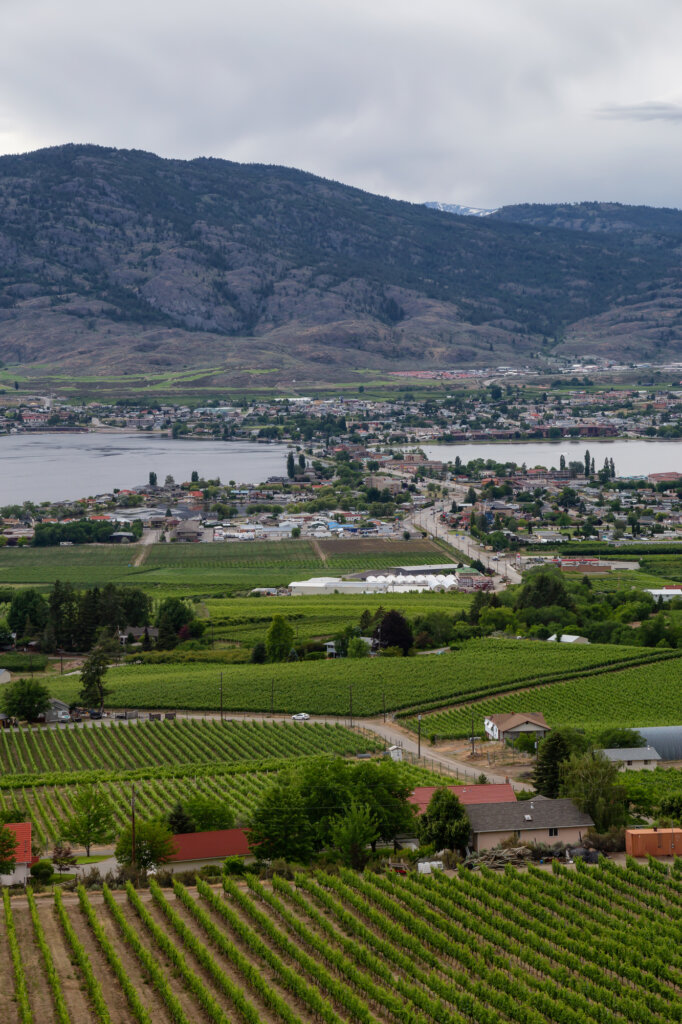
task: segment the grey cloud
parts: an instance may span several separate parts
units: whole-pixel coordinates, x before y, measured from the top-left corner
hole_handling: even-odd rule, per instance
[[[216,156],[234,160],[291,165],[379,193],[414,201],[429,199],[488,207],[510,202],[598,198],[679,206],[677,170],[682,159],[682,137],[663,122],[682,118],[682,109],[671,103],[666,119],[646,104],[632,104],[632,66],[636,56],[638,95],[672,97],[679,86],[678,40],[682,37],[682,6],[678,0],[647,0],[647,5],[623,5],[621,0],[574,0],[550,4],[535,0],[370,0],[249,0],[249,4],[211,0],[127,0],[104,6],[88,0],[3,0],[3,28],[0,38],[0,152],[13,152],[71,141],[146,149],[168,157]]]
[[[599,108],[596,112],[598,117],[613,120],[648,121],[682,121],[682,104],[651,101],[629,105],[609,105]]]

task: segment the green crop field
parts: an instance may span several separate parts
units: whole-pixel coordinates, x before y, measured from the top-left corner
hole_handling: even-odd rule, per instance
[[[71,547],[30,548],[0,548],[0,585],[52,585],[57,578],[80,587],[126,582],[137,572],[131,564],[139,550],[135,545],[75,545]]]
[[[415,593],[411,594],[391,595],[348,595],[340,594],[288,597],[208,599],[204,603],[211,621],[211,638],[235,642],[251,646],[264,639],[273,615],[280,614],[289,620],[295,631],[297,640],[305,640],[315,637],[325,637],[335,634],[348,625],[357,625],[365,608],[373,613],[381,607],[396,609],[408,618],[436,611],[452,615],[470,606],[471,596],[459,593]]]
[[[641,866],[629,858],[626,868],[603,861],[594,869],[542,871],[462,872],[455,877],[359,875],[343,869],[335,876],[317,870],[288,881],[276,876],[266,884],[247,874],[245,886],[226,875],[217,889],[200,880],[192,890],[176,880],[170,893],[151,878],[148,893],[139,894],[130,883],[118,894],[105,887],[101,896],[80,887],[75,898],[52,895],[11,901],[6,890],[1,914],[4,955],[0,963],[0,985],[8,1024],[62,1024],[73,1021],[203,1024],[308,1024],[322,1020],[329,1024],[544,1024],[669,1024],[680,1019],[682,956],[678,951],[681,877],[678,859],[671,872],[657,863]]]
[[[624,785],[629,801],[643,813],[648,814],[659,805],[665,797],[682,796],[682,771],[674,768],[665,769],[659,766],[654,771],[643,771],[627,770],[619,775],[619,782]]]
[[[224,708],[236,711],[270,711],[290,713],[302,711],[318,714],[349,715],[351,689],[354,715],[380,714],[385,703],[387,710],[429,705],[440,705],[525,685],[541,679],[560,678],[628,660],[661,657],[661,652],[605,645],[570,647],[528,641],[482,640],[466,644],[456,652],[403,659],[386,658],[334,660],[253,665],[188,664],[182,665],[131,665],[110,669],[105,680],[111,691],[106,704],[111,707],[218,709],[219,685],[222,671]],[[48,683],[51,694],[72,703],[76,701],[79,687],[78,677],[62,677]]]
[[[567,725],[582,729],[591,734],[609,727],[637,727],[665,725],[682,721],[682,658],[675,656],[668,659],[586,676],[577,675],[567,681],[539,687],[530,692],[502,694],[482,701],[427,715],[421,722],[422,734],[446,738],[461,738],[470,735],[472,713],[475,717],[476,732],[483,732],[483,720],[488,714],[531,711],[543,713],[550,726]],[[404,718],[403,724],[416,731],[416,718]]]
[[[75,545],[71,547],[30,548],[0,548],[0,585],[52,585],[57,578],[80,587],[103,585],[107,582],[142,586],[155,592],[197,594],[245,592],[260,586],[287,586],[292,580],[317,575],[337,575],[404,564],[440,564],[449,559],[437,545],[419,538],[409,541],[366,538],[353,541],[330,542],[325,549],[329,554],[321,558],[312,542],[306,540],[186,544],[166,543],[141,547],[137,545]],[[143,559],[140,565],[132,564],[139,558]]]

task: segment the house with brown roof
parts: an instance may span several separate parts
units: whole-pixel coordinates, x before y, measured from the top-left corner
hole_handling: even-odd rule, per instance
[[[30,822],[7,823],[3,827],[14,834],[16,840],[15,855],[15,865],[12,873],[0,875],[0,885],[25,884],[29,877],[29,869],[34,860],[31,849],[32,837],[32,827]]]
[[[235,828],[231,829],[180,834],[173,835],[174,852],[165,866],[173,872],[198,869],[206,865],[220,865],[225,858],[231,856],[243,857],[247,862],[254,859],[249,847],[247,835],[245,829]]]
[[[544,738],[550,729],[542,713],[505,713],[487,716],[484,720],[485,735],[492,740],[513,740],[523,733],[531,733],[538,739]]]
[[[570,798],[553,800],[540,796],[532,799],[515,802],[473,805],[466,808],[472,829],[472,845],[474,850],[480,851],[492,848],[509,839],[515,838],[520,843],[536,843],[550,845],[561,843],[576,845],[580,844],[586,831],[595,824],[588,814],[580,811]]]
[[[516,795],[510,783],[490,784],[452,785],[445,787],[457,796],[463,806],[468,806],[489,803],[503,803],[516,802]],[[408,798],[409,802],[415,806],[419,815],[424,812],[437,789],[442,787],[431,786],[415,787]]]

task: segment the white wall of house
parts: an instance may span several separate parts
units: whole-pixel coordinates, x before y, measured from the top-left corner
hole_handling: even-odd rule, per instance
[[[15,884],[25,884],[30,878],[29,866],[26,864],[17,864],[12,874],[0,874],[0,885],[7,886]]]
[[[578,827],[558,827],[558,835],[550,835],[550,828],[520,830],[519,843],[534,843],[552,845],[558,842],[579,845],[586,830]],[[483,851],[497,846],[501,843],[514,836],[514,829],[496,832],[478,833],[474,835],[473,845],[475,851]]]

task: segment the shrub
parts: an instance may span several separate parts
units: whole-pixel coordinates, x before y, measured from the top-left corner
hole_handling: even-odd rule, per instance
[[[43,859],[38,861],[30,867],[30,872],[31,876],[41,883],[46,884],[51,881],[53,874],[53,866],[50,860]]]

